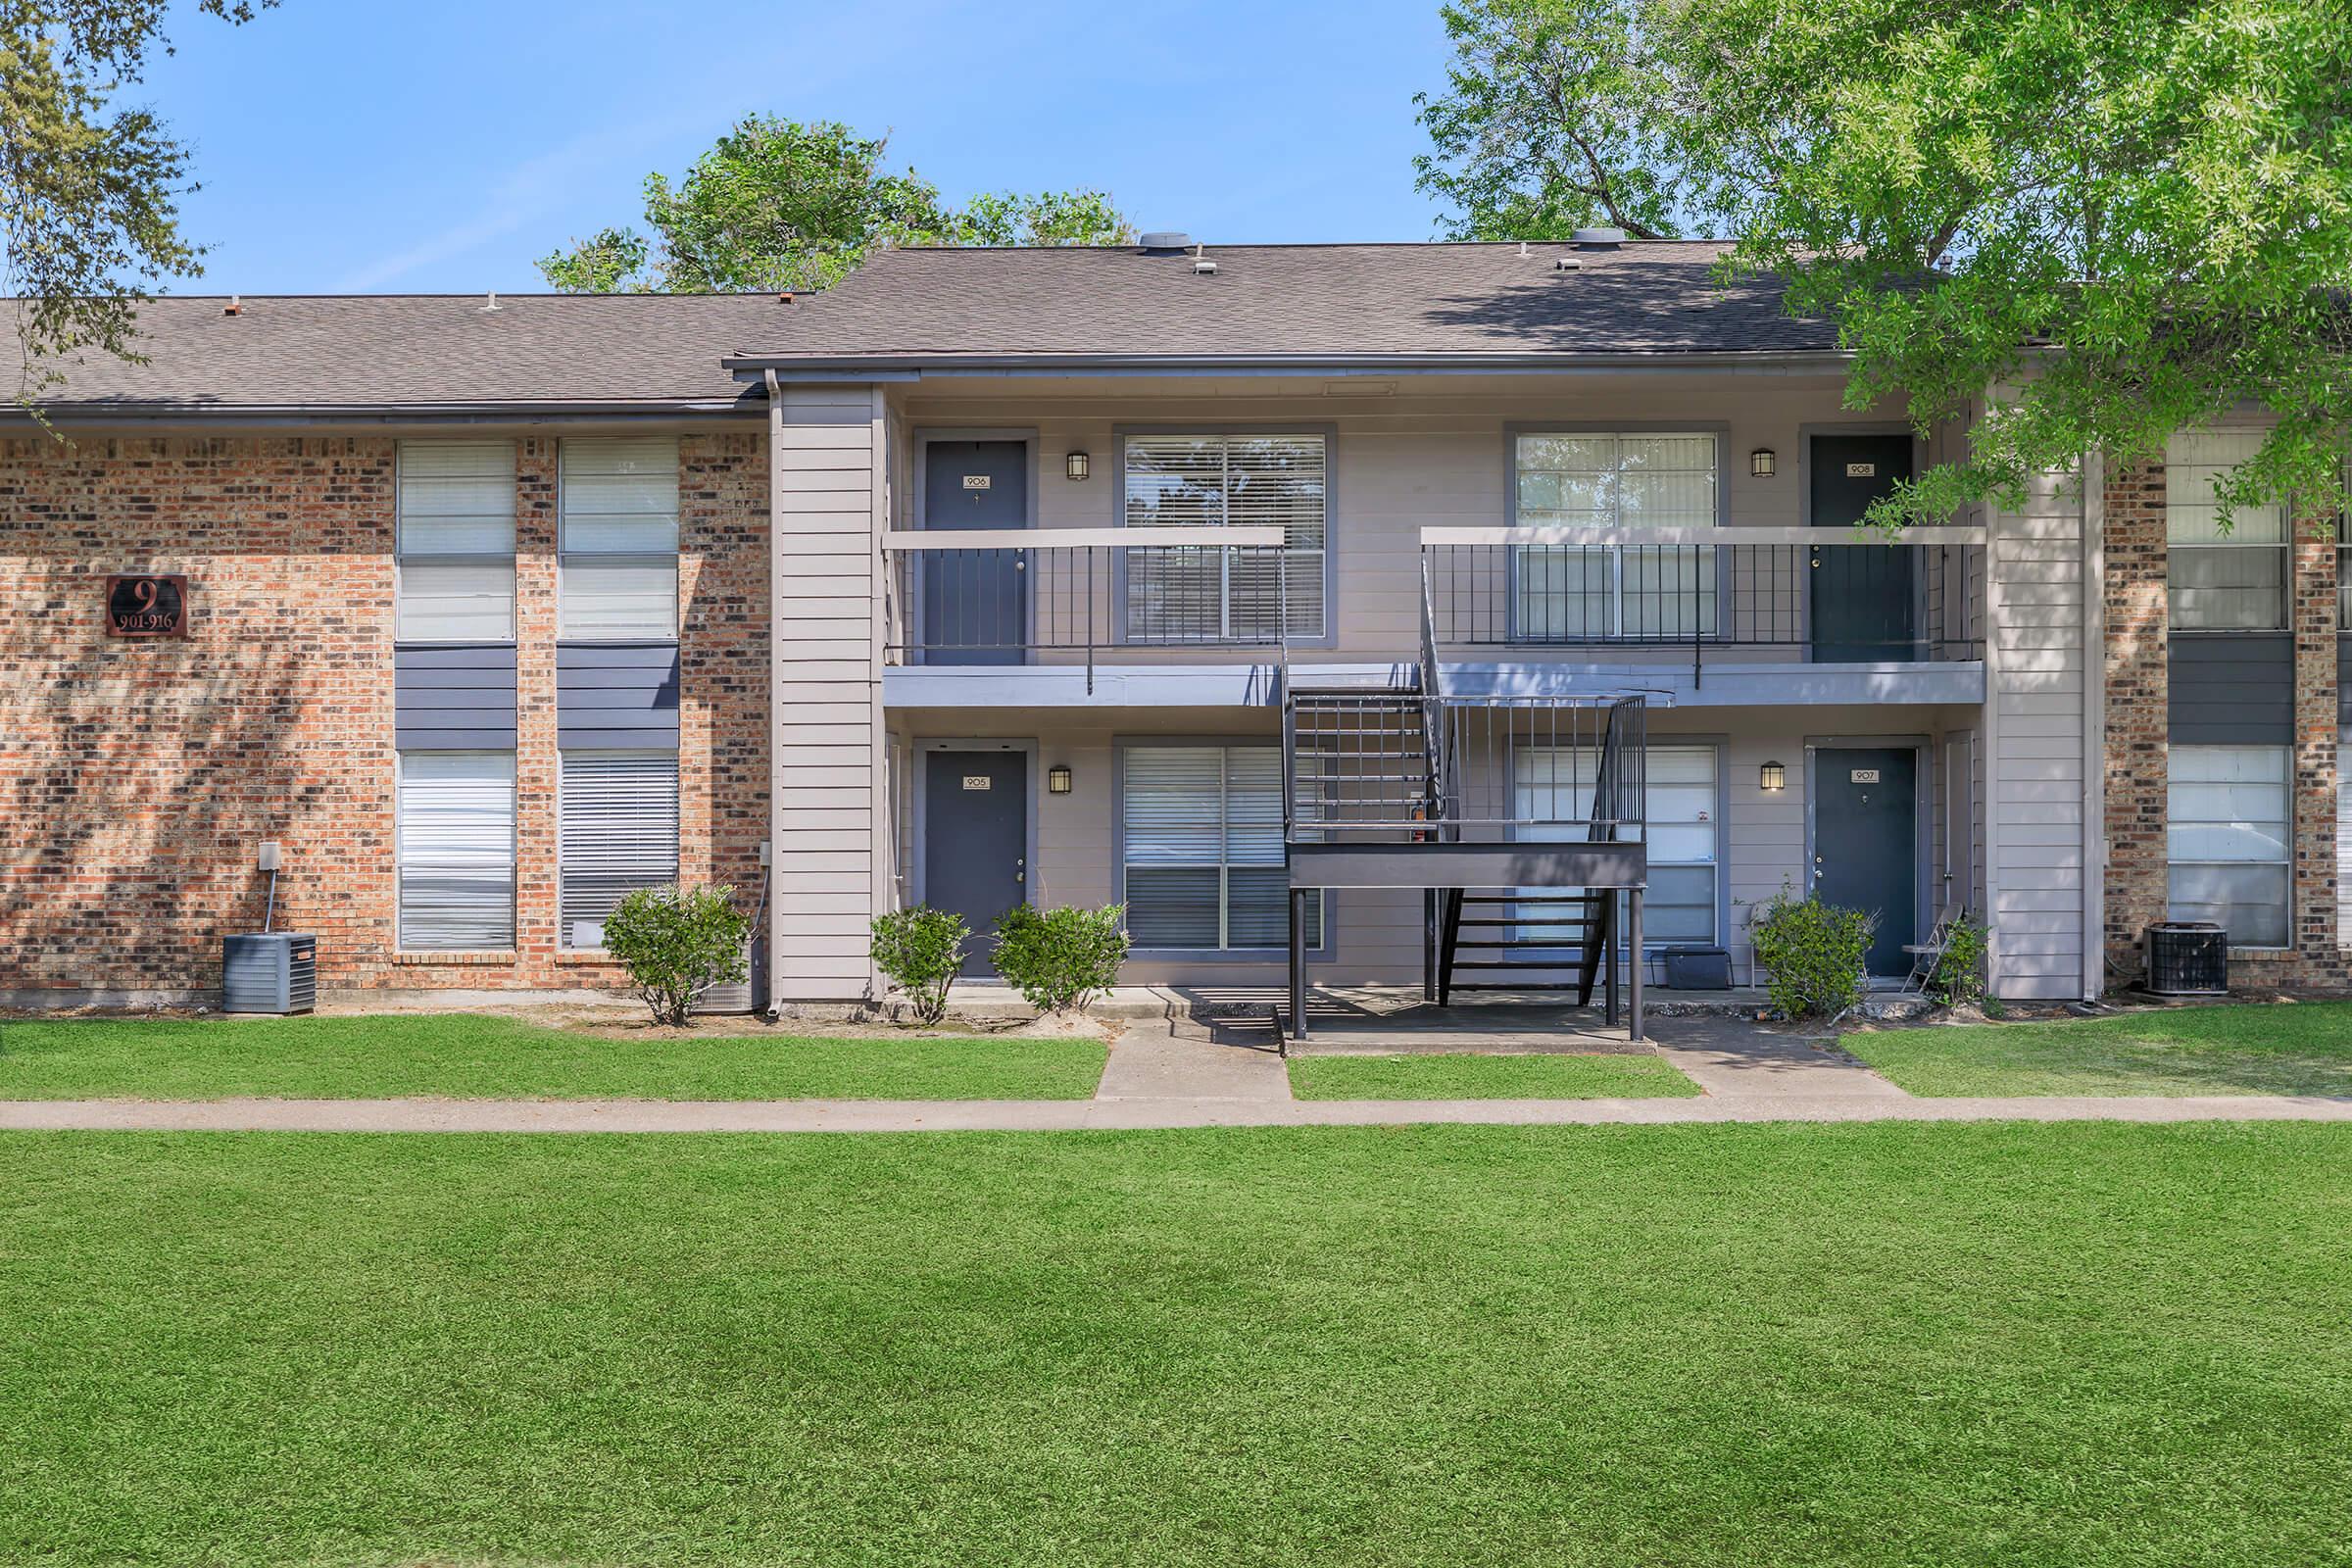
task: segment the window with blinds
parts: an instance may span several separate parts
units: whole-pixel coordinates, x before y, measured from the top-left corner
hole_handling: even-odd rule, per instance
[[[514,947],[515,762],[512,753],[403,753],[399,760],[398,833],[398,944],[407,951],[500,951]]]
[[[2290,926],[2291,844],[2290,752],[2287,747],[2173,745],[2170,750],[2168,789],[2168,916],[2174,920],[2212,921],[2225,927],[2233,946],[2276,949],[2288,947]]]
[[[1288,944],[1288,873],[1283,842],[1280,752],[1270,745],[1180,746],[1137,745],[1124,751],[1122,774],[1122,858],[1128,930],[1138,949],[1202,951],[1286,948]],[[1322,947],[1322,895],[1309,899],[1305,932],[1309,947]]]
[[[603,921],[628,892],[674,882],[678,871],[678,768],[674,752],[572,753],[562,756],[559,808],[560,916],[562,946],[573,949],[601,948]]]
[[[572,640],[669,640],[677,636],[679,523],[678,446],[674,438],[565,438],[560,454],[560,637]]]
[[[512,442],[401,442],[397,456],[396,512],[397,595],[395,639],[413,643],[503,642],[514,639],[515,458]]]
[[[1718,441],[1712,433],[1593,433],[1521,434],[1515,445],[1516,521],[1521,526],[1714,528],[1718,521]],[[1532,546],[1513,550],[1515,635],[1529,641],[1569,641],[1704,636],[1717,630],[1719,588],[1715,551],[1706,546]]]
[[[2267,433],[2259,428],[2223,428],[2176,434],[2167,450],[2166,484],[2170,623],[2175,630],[2279,630],[2287,625],[2288,539],[2283,506],[2236,509],[2225,534],[2213,484],[2256,453]]]
[[[1141,643],[1204,643],[1321,637],[1326,630],[1326,442],[1321,435],[1212,435],[1154,434],[1127,436],[1123,456],[1123,521],[1134,527],[1279,527],[1285,548],[1146,548],[1127,551],[1124,597],[1126,638]]]
[[[1649,871],[1643,906],[1645,943],[1715,943],[1718,939],[1718,871],[1720,860],[1716,747],[1709,745],[1654,745],[1644,749],[1641,767]],[[1582,841],[1587,834],[1597,779],[1598,748],[1523,748],[1514,753],[1515,812],[1526,825],[1520,835],[1530,840]],[[1542,941],[1546,929],[1531,921],[1518,934]]]

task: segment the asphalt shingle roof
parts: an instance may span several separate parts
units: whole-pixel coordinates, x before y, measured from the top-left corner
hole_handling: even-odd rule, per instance
[[[776,330],[748,357],[830,361],[880,358],[936,359],[1013,356],[1225,357],[1657,354],[1814,351],[1837,347],[1830,323],[1784,317],[1778,287],[1768,278],[1719,285],[1709,270],[1724,248],[1718,241],[1632,241],[1615,248],[1514,244],[1208,245],[1214,275],[1196,274],[1191,254],[1105,248],[1004,250],[906,249],[880,254],[841,284],[771,317]]]
[[[500,296],[495,312],[476,296],[245,296],[235,317],[224,314],[225,297],[160,297],[139,309],[140,350],[151,363],[137,366],[98,352],[60,366],[66,382],[36,394],[42,407],[64,411],[155,410],[177,413],[288,408],[399,409],[480,405],[737,403],[748,391],[719,362],[753,344],[779,342],[778,319],[793,309],[771,296]]]

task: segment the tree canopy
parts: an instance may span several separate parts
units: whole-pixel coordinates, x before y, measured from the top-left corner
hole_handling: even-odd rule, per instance
[[[171,49],[162,29],[170,0],[0,0],[0,242],[5,244],[8,292],[20,300],[13,316],[21,355],[18,402],[25,404],[59,377],[53,363],[91,348],[137,362],[133,318],[150,283],[200,273],[203,249],[180,233],[177,201],[192,190],[189,151],[150,107],[122,104],[123,92],[141,81],[151,51]],[[196,0],[197,11],[239,24],[276,0]]]
[[[808,122],[755,114],[698,158],[678,183],[656,172],[645,181],[644,230],[611,226],[536,264],[552,284],[566,292],[807,290],[830,286],[880,245],[1006,245],[1125,244],[1134,238],[1133,227],[1101,190],[983,194],[959,210],[944,203],[936,186],[911,170],[885,170],[887,137],[866,137],[839,122]]]
[[[1853,357],[1847,399],[1856,408],[1901,394],[1922,430],[1976,412],[1967,455],[1930,469],[1873,515],[1883,525],[1943,517],[1971,500],[2015,503],[2028,478],[2098,450],[2124,462],[2160,455],[2170,434],[2258,404],[2276,420],[2259,454],[2219,484],[2229,507],[2293,497],[2307,515],[2340,511],[2352,429],[2352,0],[1459,0],[1453,90],[1424,109],[1458,227],[1504,238],[1516,213],[1623,217],[1632,231],[1660,232],[1681,213],[1733,241],[1725,270],[1779,275],[1791,313],[1830,318]],[[1512,149],[1515,124],[1546,127]]]

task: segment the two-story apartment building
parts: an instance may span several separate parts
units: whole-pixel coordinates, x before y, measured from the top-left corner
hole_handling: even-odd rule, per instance
[[[165,301],[149,309],[149,364],[75,367],[49,409],[68,445],[27,429],[0,462],[0,572],[13,623],[0,765],[13,818],[0,893],[0,989],[16,999],[195,993],[217,983],[217,935],[259,923],[258,843],[282,845],[279,923],[319,930],[325,986],[534,989],[612,982],[597,927],[622,890],[676,875],[764,889],[769,985],[782,1003],[868,996],[867,921],[911,901],[989,919],[1015,901],[1126,906],[1132,981],[1272,987],[1295,955],[1307,983],[1592,988],[1604,945],[1723,947],[1749,977],[1748,911],[1787,887],[1877,911],[1876,970],[1951,908],[1989,920],[1994,989],[2013,999],[2094,996],[2135,928],[2173,905],[2224,911],[2244,945],[2276,934],[2237,861],[2270,842],[2233,809],[2266,761],[2180,716],[2199,678],[2291,650],[2289,921],[2308,951],[2333,960],[2334,603],[2315,545],[2278,570],[2283,627],[2233,627],[2206,662],[2143,622],[2209,592],[2241,603],[2252,553],[2204,566],[2148,474],[2050,479],[2021,512],[1986,511],[1890,545],[1851,527],[1868,501],[1933,458],[1895,408],[1849,410],[1833,332],[1784,316],[1769,286],[1717,284],[1711,244],[1586,243],[891,251],[819,298]],[[132,574],[185,578],[184,637],[115,636],[107,584]]]

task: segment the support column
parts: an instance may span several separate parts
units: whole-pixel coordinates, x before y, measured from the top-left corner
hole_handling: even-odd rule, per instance
[[[1629,910],[1626,937],[1631,959],[1629,975],[1630,1038],[1637,1043],[1643,1039],[1643,1003],[1642,890],[1638,887],[1627,890]]]
[[[1303,935],[1305,891],[1293,886],[1289,893],[1289,978],[1292,1039],[1303,1040],[1307,1034]]]

